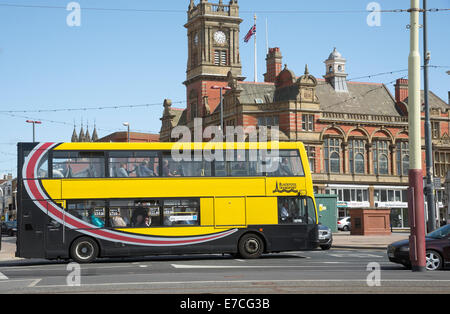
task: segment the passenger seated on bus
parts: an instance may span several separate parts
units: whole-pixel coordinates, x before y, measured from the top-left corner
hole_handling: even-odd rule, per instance
[[[129,175],[129,174],[126,168],[126,163],[121,163],[119,168],[117,169],[116,170],[116,176],[120,178],[121,177],[128,177]]]
[[[103,228],[104,226],[104,221],[100,218],[95,216],[93,211],[90,211],[90,217],[91,223],[95,226],[99,228]]]
[[[293,174],[291,168],[291,167],[287,158],[282,158],[282,161],[279,166],[279,171],[281,176],[293,176]]]
[[[127,224],[123,218],[119,215],[118,215],[111,218],[111,223],[113,227],[126,227],[127,225]]]
[[[148,227],[151,225],[151,221],[149,217],[148,216],[147,212],[143,207],[140,207],[136,208],[131,219],[131,227],[143,228]]]
[[[181,176],[182,174],[182,170],[180,166],[179,166],[177,170],[170,170],[169,163],[170,162],[166,159],[164,159],[163,162],[163,176]]]
[[[148,160],[144,160],[141,164],[136,167],[136,173],[138,177],[150,177],[155,175],[153,170],[150,168]]]
[[[292,219],[290,213],[289,209],[289,205],[287,201],[286,201],[282,203],[280,211],[280,218],[282,223],[287,223],[291,222]]]

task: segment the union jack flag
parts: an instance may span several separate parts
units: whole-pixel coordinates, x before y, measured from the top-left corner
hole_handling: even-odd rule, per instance
[[[256,34],[256,25],[254,25],[249,31],[245,37],[244,40],[245,44],[246,43],[250,40],[253,35]]]

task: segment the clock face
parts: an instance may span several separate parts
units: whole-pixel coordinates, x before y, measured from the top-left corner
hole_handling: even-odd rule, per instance
[[[225,33],[221,31],[218,31],[214,33],[214,39],[216,43],[222,45],[226,43],[226,35]]]

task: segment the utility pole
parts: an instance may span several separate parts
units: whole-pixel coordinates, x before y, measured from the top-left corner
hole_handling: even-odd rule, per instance
[[[27,120],[25,121],[28,123],[32,123],[33,125],[33,144],[35,141],[35,124],[42,124],[42,122],[41,121]]]
[[[426,161],[426,182],[425,193],[427,202],[428,216],[427,228],[429,233],[436,229],[436,222],[435,199],[434,194],[433,171],[432,137],[431,132],[430,112],[428,92],[429,91],[428,78],[428,68],[430,60],[430,53],[428,52],[427,41],[427,0],[423,0],[423,35],[424,73],[424,100],[425,122],[424,128],[425,128]]]
[[[222,135],[223,139],[225,135],[224,132],[224,117],[223,98],[223,90],[231,90],[231,87],[227,86],[215,86],[217,85],[213,86],[212,85],[211,89],[218,89],[220,94],[220,105],[219,103],[220,109],[220,124]]]
[[[424,210],[423,183],[421,152],[421,108],[420,85],[420,69],[419,34],[419,12],[420,14],[419,0],[411,0],[411,8],[408,10],[410,14],[410,52],[408,60],[408,77],[409,81],[408,88],[408,109],[409,131],[409,146],[410,156],[409,179],[408,199],[409,219],[410,223],[409,252],[412,269],[412,271],[426,271],[425,227]]]

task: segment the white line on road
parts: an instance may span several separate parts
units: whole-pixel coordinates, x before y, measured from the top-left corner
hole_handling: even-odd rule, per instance
[[[4,274],[0,272],[0,280],[7,280],[8,278],[8,277],[4,275]]]
[[[289,268],[329,268],[330,266],[305,265],[256,265],[252,266],[248,265],[237,266],[221,265],[187,265],[175,264],[171,264],[172,267],[179,269],[240,269],[245,268],[245,269],[278,268],[284,268],[282,269]],[[344,266],[334,266],[336,267],[345,268],[352,267],[355,265],[349,266],[342,265]]]
[[[300,279],[298,280],[231,280],[194,281],[176,281],[172,282],[168,281],[162,282],[130,282],[108,283],[100,283],[84,284],[80,287],[112,286],[131,285],[180,285],[184,287],[187,285],[221,284],[253,283],[251,284],[260,283],[299,283],[321,282],[346,283],[367,283],[367,280],[339,279],[312,279],[308,280]],[[381,283],[429,283],[446,283],[450,284],[450,280],[409,279],[390,279],[386,280],[381,280]],[[39,286],[39,288],[46,288],[67,287],[67,285],[48,285],[44,286]]]
[[[34,287],[35,287],[37,283],[38,283],[43,279],[35,279],[37,280],[33,280],[28,286],[29,288]]]

